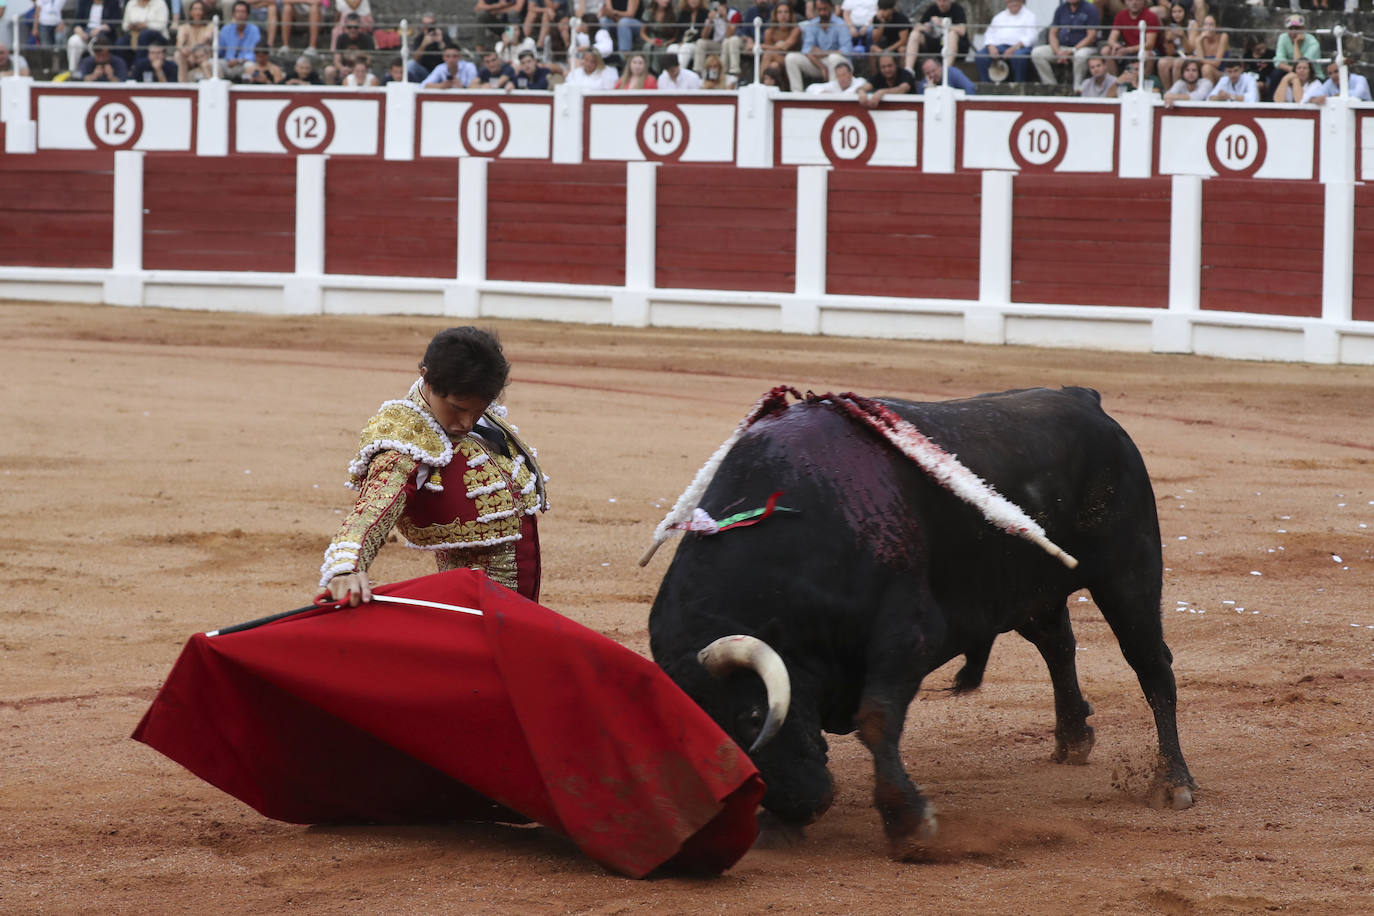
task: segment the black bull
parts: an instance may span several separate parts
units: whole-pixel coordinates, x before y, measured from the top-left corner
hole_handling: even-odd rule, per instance
[[[801,511],[774,516],[755,527],[710,536],[688,535],[680,545],[655,600],[648,624],[654,660],[744,748],[755,743],[770,706],[762,680],[750,669],[713,677],[698,660],[698,652],[722,636],[758,636],[782,657],[790,684],[790,708],[775,738],[750,753],[769,787],[763,805],[786,823],[807,824],[823,814],[833,798],[823,731],[858,734],[875,759],[875,803],[896,856],[917,852],[935,830],[929,807],[902,767],[899,746],[905,715],[925,676],[954,657],[966,656],[953,687],[964,691],[978,687],[995,637],[1013,629],[1036,646],[1048,666],[1055,698],[1055,762],[1084,763],[1094,743],[1090,706],[1080,690],[1066,597],[1086,587],[1109,624],[1153,711],[1160,748],[1155,803],[1181,808],[1192,804],[1193,781],[1179,747],[1172,656],[1163,639],[1160,604],[1162,583],[1161,542],[1152,487],[1139,451],[1089,388],[1021,390],[937,403],[880,400],[1025,511],[1080,564],[1072,570],[1033,544],[995,528],[970,506],[939,486],[887,441],[828,403],[801,403],[758,419],[728,453],[699,505],[715,518],[764,504],[773,491],[783,490],[781,504]]]

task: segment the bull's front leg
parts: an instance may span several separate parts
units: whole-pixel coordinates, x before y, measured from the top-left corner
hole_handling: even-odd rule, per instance
[[[858,735],[872,753],[875,771],[874,801],[881,817],[893,857],[905,860],[922,857],[928,842],[935,837],[937,826],[933,809],[910,779],[901,763],[899,747],[907,703],[895,698],[865,694],[855,720]]]

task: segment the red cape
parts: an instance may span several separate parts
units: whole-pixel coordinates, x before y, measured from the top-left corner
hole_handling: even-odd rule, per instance
[[[235,633],[193,635],[133,736],[267,816],[295,823],[424,821],[466,819],[539,822],[571,838],[591,859],[638,878],[662,865],[717,872],[734,865],[756,837],[755,811],[765,787],[746,754],[654,664],[607,638],[487,580],[479,571],[456,570],[377,588],[377,593],[481,609],[483,617],[429,608],[375,603],[355,608],[323,607]]]

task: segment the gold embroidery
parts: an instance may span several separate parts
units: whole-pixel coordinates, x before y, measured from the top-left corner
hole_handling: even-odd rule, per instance
[[[394,451],[384,451],[371,461],[356,501],[331,543],[331,547],[345,543],[361,544],[354,571],[368,569],[405,507],[403,489],[419,464],[413,458]]]
[[[416,461],[438,468],[447,464],[453,452],[450,443],[427,414],[404,402],[387,402],[368,422],[361,434],[358,452],[350,466],[350,484],[356,488],[361,486],[368,472],[368,466],[374,456],[383,451],[392,450],[404,452]]]
[[[461,484],[465,493],[479,493],[473,499],[478,519],[488,517],[489,521],[461,520],[418,527],[403,517],[399,523],[400,531],[416,546],[476,549],[518,539],[523,516],[538,505],[538,492],[531,486],[532,476],[529,469],[493,449],[489,450],[480,439],[470,436],[456,442],[453,468],[462,465],[465,469]],[[487,459],[470,468],[466,463],[483,456]],[[478,492],[491,487],[497,487],[490,492]]]
[[[495,582],[513,590],[518,588],[518,571],[516,561],[516,543],[512,541],[507,543],[488,547],[436,551],[436,561],[440,571],[464,568],[478,569],[484,571]]]

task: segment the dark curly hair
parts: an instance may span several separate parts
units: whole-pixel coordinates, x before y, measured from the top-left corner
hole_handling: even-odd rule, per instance
[[[470,326],[462,326],[443,330],[430,340],[419,367],[425,370],[425,379],[431,389],[441,397],[475,395],[490,401],[496,399],[506,387],[510,369],[497,335],[493,332]]]

